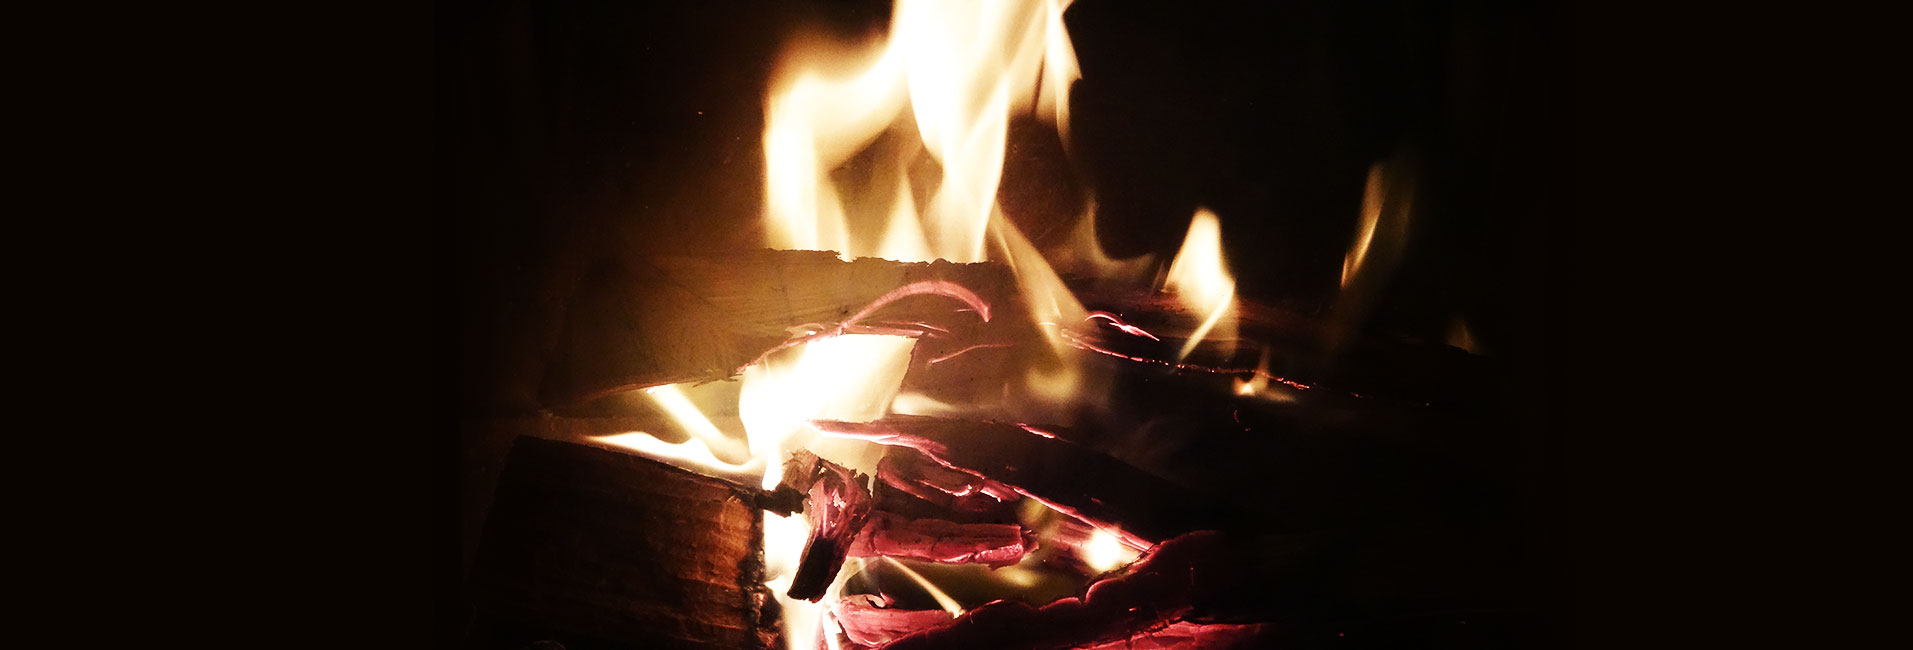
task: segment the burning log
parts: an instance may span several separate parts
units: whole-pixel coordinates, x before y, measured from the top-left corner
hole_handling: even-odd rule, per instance
[[[540,398],[548,406],[574,405],[619,392],[662,384],[725,379],[752,361],[794,339],[833,332],[922,333],[929,322],[944,330],[983,320],[990,308],[1007,308],[1015,302],[1015,281],[1006,267],[994,264],[906,263],[870,258],[844,262],[828,251],[759,250],[718,256],[661,258],[647,263],[628,259],[599,268],[584,278],[568,302],[566,315],[544,375]],[[948,299],[897,299],[868,314],[864,310],[897,289],[937,282],[969,292],[982,307]]]
[[[998,567],[1016,563],[1034,547],[1034,533],[1013,524],[962,524],[936,519],[909,519],[878,511],[870,519],[848,551],[852,557],[890,556],[919,559],[948,564],[980,563]]]
[[[1106,287],[1091,288],[1078,283],[1084,307],[1109,315],[1101,322],[1073,329],[1071,344],[1082,349],[1191,372],[1211,372],[1248,378],[1260,372],[1268,380],[1338,393],[1382,397],[1401,403],[1479,406],[1494,399],[1502,372],[1495,360],[1442,344],[1400,340],[1339,330],[1328,320],[1306,317],[1269,304],[1243,298],[1236,299],[1237,337],[1224,341],[1205,340],[1183,362],[1176,362],[1177,352],[1194,333],[1204,315],[1191,313],[1173,295],[1149,290],[1112,290]]]
[[[1266,604],[1264,599],[1251,596],[1269,574],[1243,568],[1259,566],[1257,561],[1216,531],[1198,531],[1165,542],[1118,575],[1094,583],[1082,598],[1067,598],[1039,607],[1016,601],[996,601],[971,610],[948,625],[912,632],[884,647],[888,650],[917,650],[982,648],[1015,649],[1124,648],[1123,642],[1165,633],[1188,636],[1196,645],[1173,647],[1231,648],[1262,632],[1264,626],[1252,623],[1209,628],[1197,619],[1219,613],[1236,614],[1246,611],[1270,614],[1249,608]]]
[[[570,647],[708,649],[777,647],[777,612],[762,582],[761,519],[750,490],[644,458],[584,445],[520,436],[507,458],[469,582],[475,611],[468,641],[477,648],[521,648],[540,640],[553,640]]]
[[[871,440],[882,444],[911,448],[926,455],[946,469],[972,475],[971,482],[982,485],[988,482],[1011,487],[1016,493],[1038,499],[1064,513],[1090,522],[1114,525],[1132,548],[1146,548],[1150,542],[1213,526],[1214,516],[1204,503],[1177,486],[1092,449],[1018,425],[915,416],[895,415],[870,423],[819,421],[812,424],[825,435]]]

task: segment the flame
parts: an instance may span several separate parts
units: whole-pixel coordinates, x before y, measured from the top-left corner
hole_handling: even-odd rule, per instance
[[[1260,353],[1257,368],[1248,380],[1238,379],[1234,380],[1235,391],[1238,395],[1247,396],[1255,395],[1267,389],[1269,384],[1269,375],[1270,352],[1269,348],[1263,348]]]
[[[779,67],[766,100],[766,232],[773,248],[837,251],[844,259],[872,255],[902,261],[983,261],[1013,112],[1032,111],[1067,135],[1067,90],[1081,74],[1061,18],[1068,0],[1021,0],[983,3],[924,0],[898,0],[887,39],[877,44],[845,44],[811,36],[795,39]],[[924,155],[941,165],[941,179],[919,212],[907,173],[881,188],[891,206],[874,242],[860,240],[851,224],[862,222],[852,209],[868,202],[848,201],[829,174],[888,130],[906,135],[912,121],[920,148],[902,148],[890,162],[891,169],[907,170]]]
[[[1124,544],[1117,536],[1100,529],[1094,529],[1089,539],[1082,547],[1081,557],[1085,563],[1098,572],[1106,572],[1134,561],[1141,553]]]
[[[900,561],[888,556],[884,556],[881,558],[901,571],[920,586],[948,613],[954,618],[961,616],[964,610],[960,604],[929,580]]]
[[[1382,167],[1378,164],[1371,167],[1366,178],[1356,239],[1345,256],[1341,277],[1341,287],[1346,288],[1367,257],[1380,219],[1383,191],[1384,193]]]
[[[728,463],[717,458],[701,438],[693,438],[680,443],[666,443],[650,434],[642,431],[593,437],[592,441],[598,444],[619,447],[636,451],[650,457],[671,461],[680,466],[688,466],[736,480],[754,478],[758,473],[761,462],[755,459],[741,464]]]
[[[1233,351],[1235,335],[1234,302],[1235,284],[1226,267],[1221,246],[1221,233],[1218,219],[1210,210],[1203,208],[1195,212],[1181,248],[1168,269],[1166,287],[1175,292],[1183,305],[1194,312],[1208,315],[1179,351],[1177,361],[1185,359],[1205,337],[1211,335],[1226,346],[1224,352]]]
[[[1412,149],[1398,152],[1371,165],[1367,174],[1355,238],[1345,256],[1341,276],[1341,288],[1330,323],[1331,347],[1347,337],[1360,326],[1370,306],[1379,296],[1390,276],[1399,265],[1406,249],[1414,206],[1418,158]]]
[[[1479,353],[1478,346],[1471,330],[1463,318],[1457,316],[1452,320],[1446,336],[1447,344],[1471,353]]]
[[[876,335],[845,335],[815,340],[744,369],[738,412],[748,435],[752,457],[781,459],[785,450],[808,447],[822,456],[866,472],[874,471],[877,450],[861,445],[849,448],[849,456],[826,452],[832,441],[816,439],[808,424],[814,419],[866,422],[883,417],[898,390],[915,342],[907,337]],[[782,479],[781,463],[767,463],[762,481],[764,489],[774,489]]]
[[[1133,285],[1146,283],[1154,269],[1158,268],[1155,255],[1147,254],[1125,259],[1113,258],[1103,251],[1097,233],[1095,214],[1095,203],[1091,201],[1063,241],[1045,252],[1046,258],[1058,269],[1081,276],[1116,283]]]
[[[794,40],[775,74],[765,104],[765,233],[772,248],[836,251],[843,259],[872,256],[901,261],[981,262],[992,256],[1011,267],[1037,322],[1077,323],[1085,312],[1038,251],[1002,214],[996,202],[1012,112],[1030,113],[1056,126],[1067,144],[1069,86],[1081,75],[1061,17],[1070,0],[1012,0],[1000,2],[898,0],[886,38],[880,42],[844,43],[809,36]],[[740,405],[753,459],[777,457],[784,450],[805,446],[822,456],[868,471],[878,453],[868,442],[816,438],[806,427],[811,419],[868,420],[882,416],[893,403],[912,348],[910,340],[840,336],[807,343],[795,360],[773,358],[746,369]],[[1077,395],[1083,382],[1075,365],[1061,361],[1070,351],[1053,327],[1045,333],[1054,355],[1026,373],[1024,389],[1060,404]],[[833,180],[832,172],[885,135],[904,145],[879,149],[871,155],[886,156],[862,197]],[[785,602],[788,637],[794,647],[814,648],[813,604]],[[766,550],[802,549],[802,535],[766,517]],[[938,168],[942,177],[915,187],[909,169]],[[771,489],[782,479],[778,462],[764,465],[762,484]],[[950,609],[956,606],[934,586],[899,564]]]
[[[1022,420],[1064,423],[1070,407],[1103,397],[1097,373],[1063,337],[1065,329],[1091,317],[1044,256],[997,205],[1011,117],[1030,115],[1055,127],[1069,151],[1068,89],[1081,75],[1062,17],[1072,0],[898,0],[886,35],[854,42],[807,33],[791,40],[774,71],[765,101],[765,239],[771,248],[834,251],[842,258],[879,257],[900,261],[1000,262],[1012,270],[1030,317],[1050,354],[1017,355],[1024,366],[1016,386]],[[646,392],[692,439],[672,446],[639,432],[599,440],[715,472],[755,478],[767,490],[782,482],[782,459],[801,447],[851,469],[872,473],[881,448],[866,441],[818,436],[810,420],[870,421],[890,413],[965,408],[897,393],[914,348],[913,338],[849,333],[877,304],[831,332],[811,332],[744,368],[737,409],[746,440],[742,449],[673,385]],[[1216,218],[1205,211],[1198,213],[1166,281],[1190,309],[1207,317],[1181,353],[1185,357],[1204,336],[1234,343],[1233,282],[1224,267]],[[783,607],[787,640],[792,648],[814,649],[820,635],[835,644],[835,624],[820,605],[785,597],[810,530],[806,518],[764,515],[766,581]],[[1141,280],[1155,259],[1112,260],[1096,245],[1093,199],[1065,243],[1048,253],[1074,272],[1094,278]],[[1098,570],[1135,558],[1134,543],[1100,530],[1084,552]],[[955,616],[962,608],[928,580],[891,559]],[[989,307],[957,286],[933,291],[963,300],[989,321]],[[870,170],[867,178],[843,184],[835,177],[846,169]],[[938,357],[933,363],[989,346],[973,346]]]
[[[680,427],[704,445],[709,453],[726,458],[747,458],[748,451],[743,444],[727,436],[700,411],[691,402],[677,385],[664,385],[644,389],[644,393],[666,411]]]

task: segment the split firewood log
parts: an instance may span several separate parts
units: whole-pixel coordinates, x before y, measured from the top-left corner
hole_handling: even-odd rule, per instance
[[[466,631],[468,647],[518,649],[540,641],[555,641],[568,647],[720,650],[779,647],[778,615],[768,590],[762,586],[761,513],[751,490],[645,458],[580,444],[520,436],[514,443],[499,482],[470,577],[471,625]]]
[[[1259,368],[1274,381],[1292,381],[1318,390],[1368,396],[1411,404],[1431,403],[1456,408],[1478,408],[1495,404],[1505,370],[1502,362],[1438,342],[1406,340],[1377,334],[1340,331],[1330,318],[1309,317],[1265,302],[1240,297],[1235,301],[1236,337],[1226,340],[1204,339],[1185,360],[1176,356],[1208,315],[1191,312],[1172,294],[1144,289],[1118,289],[1075,282],[1083,307],[1108,316],[1091,327],[1073,327],[1074,345],[1155,365],[1186,368],[1190,372],[1217,372],[1247,377]]]
[[[986,320],[987,311],[1017,309],[1016,283],[1008,268],[998,264],[906,263],[870,258],[844,262],[828,251],[757,250],[721,255],[613,261],[587,274],[569,301],[542,379],[541,400],[549,407],[573,405],[618,392],[662,384],[723,379],[772,350],[793,340],[823,332],[914,334],[924,322],[946,330]],[[912,286],[939,288],[916,293],[945,298],[904,296],[870,314],[862,311],[895,290]],[[971,294],[980,306],[952,299],[953,286]]]

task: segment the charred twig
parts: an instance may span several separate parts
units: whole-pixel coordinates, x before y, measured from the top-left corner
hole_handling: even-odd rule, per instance
[[[849,555],[855,557],[887,556],[919,559],[948,564],[976,563],[1003,566],[1015,563],[1034,548],[1034,533],[1013,524],[962,524],[936,519],[909,519],[883,512],[874,512],[850,548]]]
[[[805,514],[812,528],[797,571],[787,592],[791,598],[817,601],[835,579],[870,513],[871,504],[867,486],[868,477],[816,457],[806,451],[798,451],[787,466],[786,483],[807,495]]]

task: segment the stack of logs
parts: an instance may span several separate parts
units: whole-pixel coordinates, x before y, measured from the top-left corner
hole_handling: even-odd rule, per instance
[[[1006,470],[994,475],[1040,476],[1040,468],[1102,457],[1065,441],[1009,431],[1018,427],[916,418],[894,418],[878,424],[817,423],[826,434],[862,436],[892,447],[880,462],[871,494],[863,491],[868,478],[801,451],[792,458],[778,494],[807,494],[805,513],[814,527],[789,596],[813,600],[819,599],[847,557],[889,557],[947,564],[984,564],[999,568],[1020,562],[1036,547],[1036,531],[1017,524],[1016,512],[1026,498],[1060,512],[1077,526],[1108,530],[1136,550],[1156,548],[1149,556],[1111,575],[1099,576],[1082,598],[1066,598],[1037,607],[1017,600],[997,600],[953,618],[942,609],[892,609],[887,594],[847,594],[828,604],[849,648],[1168,647],[1198,649],[1240,647],[1264,632],[1261,624],[1204,623],[1191,618],[1198,603],[1244,586],[1224,584],[1243,564],[1225,554],[1214,531],[1184,534],[1162,545],[1123,529],[1121,524],[1086,514],[1177,512],[1173,509],[1135,510],[1134,495],[1167,487],[1132,470],[1026,486],[993,480],[977,469]],[[985,455],[951,450],[988,448],[991,434],[1029,441],[1015,457],[1039,471],[974,462]],[[1162,519],[1131,516],[1124,523],[1147,530],[1165,530],[1172,525]],[[981,445],[952,445],[951,434],[961,430],[985,435]],[[1097,488],[1132,482],[1135,491],[1099,492]],[[1162,492],[1156,498],[1175,500],[1174,492]],[[1110,495],[1113,505],[1090,494]]]
[[[1343,487],[1363,482],[1413,494],[1422,484],[1364,473],[1394,470],[1370,456],[1438,457],[1427,431],[1452,429],[1436,415],[1479,412],[1494,372],[1457,350],[1356,342],[1381,360],[1334,373],[1335,389],[1293,382],[1322,400],[1277,406],[1240,400],[1205,383],[1200,410],[1228,415],[1227,435],[1196,436],[1172,454],[1141,454],[1105,425],[1072,428],[895,415],[871,423],[814,422],[818,433],[887,445],[874,480],[801,451],[788,458],[784,484],[768,493],[592,445],[519,438],[498,481],[469,580],[470,647],[522,648],[549,641],[567,648],[771,648],[783,645],[776,604],[762,585],[761,513],[802,511],[814,527],[789,596],[820,599],[850,558],[898,558],[913,562],[1002,566],[1022,561],[1040,541],[1017,521],[1016,508],[1033,500],[1084,527],[1105,530],[1143,554],[1137,562],[1095,578],[1081,595],[1038,604],[1007,599],[981,604],[954,618],[942,609],[900,609],[881,594],[848,594],[828,604],[850,648],[1264,648],[1278,632],[1295,642],[1291,618],[1320,599],[1325,570],[1323,529],[1353,522],[1366,506]],[[949,306],[904,300],[874,315],[866,306],[892,298],[900,287],[955,283],[997,313],[978,320],[962,345],[919,346],[912,373],[995,334],[1021,310],[1015,276],[997,264],[908,264],[866,259],[843,263],[827,252],[759,251],[736,256],[621,263],[592,275],[576,293],[546,369],[543,400],[556,415],[632,389],[671,383],[720,380],[794,339],[845,333],[950,334]],[[1151,363],[1146,355],[1110,355],[1151,391],[1192,381],[1300,374],[1331,365],[1310,322],[1248,305],[1242,336],[1303,351],[1270,363],[1267,355],[1192,355],[1208,366]],[[1133,295],[1083,301],[1115,312],[1075,330],[1082,347],[1107,353],[1149,344],[1123,336],[1122,317],[1149,324],[1161,345],[1177,344],[1168,308]],[[1232,481],[1266,481],[1256,473],[1269,444],[1324,469],[1319,476],[1297,472],[1259,498]],[[1010,339],[983,354],[1026,354]],[[1318,493],[1355,516],[1308,503]],[[1368,490],[1362,498],[1388,502],[1395,492]]]

